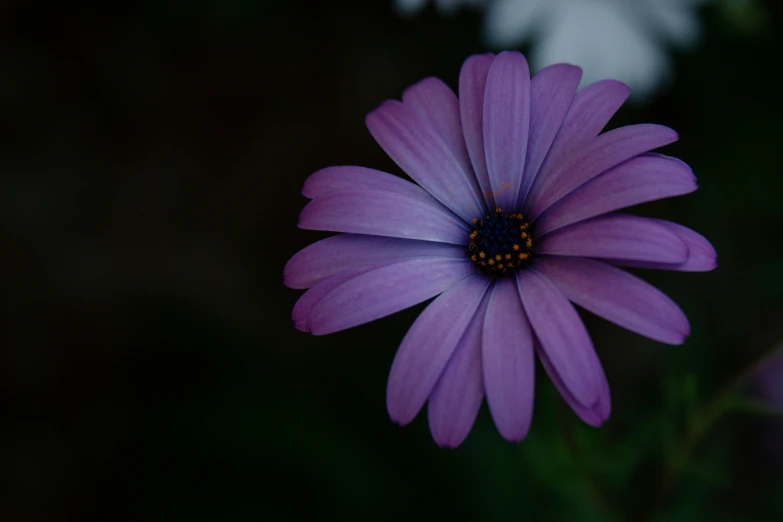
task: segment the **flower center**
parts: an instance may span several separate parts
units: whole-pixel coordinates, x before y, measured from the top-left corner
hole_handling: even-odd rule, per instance
[[[500,208],[496,208],[494,214],[486,215],[484,219],[472,219],[472,230],[469,236],[469,255],[471,260],[487,273],[493,275],[506,275],[512,273],[515,269],[522,268],[528,265],[532,258],[533,241],[529,225],[521,213],[506,215]]]

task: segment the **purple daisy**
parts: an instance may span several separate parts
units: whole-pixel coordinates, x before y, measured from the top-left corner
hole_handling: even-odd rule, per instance
[[[401,101],[385,101],[365,119],[372,136],[416,185],[391,174],[356,166],[329,167],[313,174],[304,183],[303,194],[311,200],[299,215],[300,228],[341,233],[300,250],[285,266],[285,285],[306,290],[292,310],[295,327],[318,336],[360,325],[436,297],[412,324],[396,354],[388,379],[387,406],[391,418],[402,426],[410,422],[427,402],[431,434],[440,446],[457,447],[469,433],[485,395],[496,428],[508,441],[521,441],[529,430],[534,402],[535,353],[565,401],[585,423],[599,427],[610,415],[610,394],[604,371],[581,319],[570,301],[620,326],[663,343],[681,344],[690,333],[687,318],[670,297],[616,265],[687,271],[707,271],[716,268],[716,253],[708,241],[696,232],[670,222],[614,212],[636,204],[692,192],[698,187],[690,167],[678,159],[648,152],[678,140],[674,130],[654,124],[631,125],[599,134],[630,93],[629,87],[615,80],[598,81],[576,93],[583,71],[569,64],[550,65],[531,79],[525,57],[516,51],[472,56],[463,65],[459,79],[459,98],[439,79],[427,78],[404,91]]]

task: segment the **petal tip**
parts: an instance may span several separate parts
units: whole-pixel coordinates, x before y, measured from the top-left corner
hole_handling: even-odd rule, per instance
[[[618,93],[624,93],[625,97],[628,97],[632,91],[631,87],[627,84],[619,80],[613,79],[602,80],[608,85],[610,85],[615,89],[616,89]]]
[[[442,449],[447,450],[455,450],[460,446],[463,441],[463,439],[452,437],[447,436],[437,435],[433,432],[433,439],[438,446]]]
[[[306,333],[310,333],[310,332],[307,326],[306,320],[301,320],[293,319],[293,323],[296,329],[302,332]]]
[[[315,201],[311,201],[303,207],[298,216],[297,221],[297,227],[301,229],[308,229],[312,226],[309,222],[312,211],[312,205]]]
[[[660,342],[673,346],[680,346],[684,344],[691,335],[690,327],[686,324],[684,328],[678,329],[672,333],[671,338],[660,339]]]
[[[592,411],[593,415],[586,416],[582,416],[583,422],[595,428],[600,428],[609,420],[611,413],[610,406],[605,406],[601,401],[593,406]]]
[[[392,422],[396,427],[400,428],[404,427],[411,422],[412,418],[407,418],[408,416],[404,415],[403,412],[398,411],[394,410],[390,407],[388,407],[388,413],[390,418]]]
[[[513,433],[509,434],[500,433],[504,440],[508,441],[506,442],[517,444],[522,442],[527,436],[528,430],[526,429],[523,434],[518,434]]]
[[[387,394],[386,401],[388,414],[392,422],[398,427],[403,427],[411,422],[418,412],[417,410],[412,414],[406,406],[404,398],[398,396],[387,389]]]
[[[365,124],[372,135],[376,126],[376,125],[386,112],[394,108],[398,104],[402,105],[400,101],[394,100],[384,100],[380,105],[368,113],[365,117]]]
[[[522,66],[526,69],[528,69],[528,63],[526,58],[521,52],[513,50],[505,50],[498,54],[493,62],[493,66],[496,63],[500,64],[505,61],[509,61],[515,65]]]
[[[586,424],[594,428],[598,429],[602,427],[604,423],[608,420],[608,417],[604,418],[605,417],[596,417],[595,419],[591,419],[591,421],[583,420]]]
[[[302,289],[303,287],[298,280],[296,276],[296,271],[293,266],[296,255],[287,261],[283,271],[283,283],[287,288],[294,289]]]

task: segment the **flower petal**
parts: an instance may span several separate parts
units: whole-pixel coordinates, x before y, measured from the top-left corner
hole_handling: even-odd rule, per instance
[[[607,380],[601,364],[593,350],[589,355],[596,379],[599,383],[600,391],[598,401],[590,407],[586,407],[579,403],[566,386],[553,366],[541,345],[537,342],[536,349],[539,359],[553,384],[569,407],[587,424],[596,427],[602,425],[608,418],[611,412],[611,398]]]
[[[556,230],[542,237],[535,248],[536,253],[570,256],[636,260],[669,263],[683,263],[688,257],[688,249],[684,242],[674,233],[664,226],[652,219],[623,214],[607,214]]]
[[[458,160],[454,155],[447,144],[436,131],[422,121],[410,108],[395,100],[385,102],[366,117],[366,124],[371,134],[388,155],[413,179],[433,196],[467,222],[483,212],[484,204],[476,192],[474,181],[471,174],[463,171]]]
[[[474,273],[476,268],[469,260],[441,259],[428,259],[424,258],[401,261],[362,273],[338,286],[319,300],[313,307],[307,320],[311,334],[322,335],[346,329],[384,317],[422,302],[441,293]]]
[[[490,67],[495,58],[493,54],[473,55],[465,61],[460,72],[459,81],[459,97],[461,121],[464,137],[473,168],[483,196],[490,207],[495,206],[486,164],[483,129],[483,111],[485,86]]]
[[[653,153],[635,157],[592,179],[549,207],[534,223],[537,234],[543,234],[561,227],[603,214],[645,202],[686,194],[697,190],[696,179],[688,165],[677,159]]]
[[[445,209],[442,205],[419,186],[397,176],[372,169],[355,166],[337,166],[322,169],[309,176],[305,181],[302,191],[303,195],[311,199],[319,198],[337,192],[343,192],[360,191],[365,189],[392,192],[401,194],[427,202],[437,207]]]
[[[428,419],[431,432],[436,443],[442,447],[455,448],[461,444],[470,432],[481,405],[484,392],[481,361],[481,341],[484,318],[488,300],[486,293],[431,394],[428,401]]]
[[[524,202],[532,184],[542,165],[572,102],[583,71],[578,67],[567,64],[556,64],[545,68],[535,75],[531,81],[531,105],[530,128],[525,168],[518,201]]]
[[[602,262],[584,258],[546,257],[536,263],[536,271],[542,274],[557,286],[570,300],[595,314],[636,333],[664,343],[678,345],[683,343],[691,332],[687,318],[678,305],[658,289],[625,271]]]
[[[640,260],[618,259],[608,261],[614,264],[634,267],[691,272],[700,272],[711,271],[717,267],[717,253],[709,241],[697,232],[676,223],[657,219],[650,219],[663,226],[676,235],[684,242],[688,249],[688,259],[682,263],[671,264]]]
[[[484,133],[485,153],[489,177],[496,204],[503,209],[510,210],[515,209],[524,170],[530,119],[530,79],[528,65],[523,55],[517,52],[502,52],[494,60],[488,73],[484,99]]]
[[[299,298],[294,306],[292,314],[292,319],[296,328],[301,331],[305,332],[309,332],[308,319],[313,306],[322,298],[334,289],[345,282],[372,269],[396,262],[393,259],[385,262],[376,263],[369,266],[358,269],[347,270],[319,282],[312,287]]]
[[[443,258],[463,258],[465,254],[465,247],[445,243],[351,234],[340,234],[319,241],[308,246],[298,252],[289,260],[284,269],[284,284],[290,288],[304,289],[310,287],[323,280],[343,271],[364,268],[380,262],[397,260],[404,258],[438,257]]]
[[[410,328],[396,353],[390,372],[387,389],[387,409],[392,420],[402,425],[409,423],[417,414],[432,391],[476,312],[491,281],[479,273],[449,288],[425,309]]]
[[[364,234],[461,244],[466,242],[467,226],[455,216],[421,200],[400,194],[374,190],[335,192],[314,200],[306,205],[299,216],[299,227],[305,229]]]
[[[432,127],[445,142],[454,156],[458,161],[463,172],[469,176],[474,197],[483,202],[479,185],[474,179],[473,170],[464,139],[461,121],[459,101],[454,93],[447,85],[437,78],[427,78],[417,83],[404,91],[402,99],[403,104],[411,108],[421,120]]]
[[[621,82],[614,80],[602,80],[587,86],[576,94],[541,167],[538,174],[547,177],[575,152],[581,149],[583,145],[595,138],[599,134],[630,94],[630,88]]]
[[[594,177],[611,168],[635,156],[673,142],[677,140],[677,133],[670,128],[653,124],[639,124],[619,128],[606,132],[587,143],[583,148],[573,154],[556,169],[544,176],[537,176],[529,196],[530,207],[529,212],[531,218],[535,218],[555,202]]]
[[[505,439],[514,442],[522,441],[529,429],[533,412],[535,371],[533,333],[522,305],[515,280],[511,278],[502,278],[497,280],[491,294],[484,322],[482,345],[482,365],[486,395],[490,412],[498,430]]]
[[[532,327],[553,370],[557,373],[564,387],[577,403],[586,408],[591,409],[600,402],[602,391],[602,375],[597,371],[595,354],[591,340],[578,314],[563,293],[548,280],[533,269],[517,271],[517,282],[520,296],[526,313]]]

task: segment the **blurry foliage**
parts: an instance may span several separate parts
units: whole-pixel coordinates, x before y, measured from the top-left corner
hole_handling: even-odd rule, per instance
[[[769,33],[776,25],[763,1],[764,0],[722,0],[720,7],[728,29],[746,37],[760,37]]]
[[[719,253],[719,269],[709,275],[638,271],[678,301],[691,320],[692,337],[681,347],[662,346],[584,314],[613,389],[613,417],[599,430],[580,424],[539,370],[534,422],[527,440],[516,446],[500,439],[484,407],[471,435],[457,451],[440,450],[429,437],[425,413],[403,430],[389,422],[384,405],[385,380],[395,349],[421,306],[371,324],[327,337],[311,338],[290,326],[290,311],[298,293],[281,286],[286,258],[321,235],[296,229],[301,183],[309,173],[331,164],[359,164],[400,173],[362,127],[365,113],[425,75],[439,76],[453,86],[465,55],[482,51],[475,12],[440,20],[432,7],[413,21],[396,18],[389,2],[168,1],[155,3],[45,6],[13,1],[0,7],[2,38],[0,227],[6,270],[1,383],[2,520],[458,520],[767,522],[783,519],[783,463],[772,460],[757,440],[771,426],[752,403],[727,386],[767,348],[765,332],[779,328],[783,314],[781,155],[783,109],[775,67],[783,50],[783,14],[777,1],[706,7],[707,34],[701,51],[677,58],[677,82],[648,107],[622,110],[611,126],[648,120],[677,128],[682,140],[665,151],[691,163],[702,187],[695,195],[642,206],[636,210],[691,225],[713,241]]]

